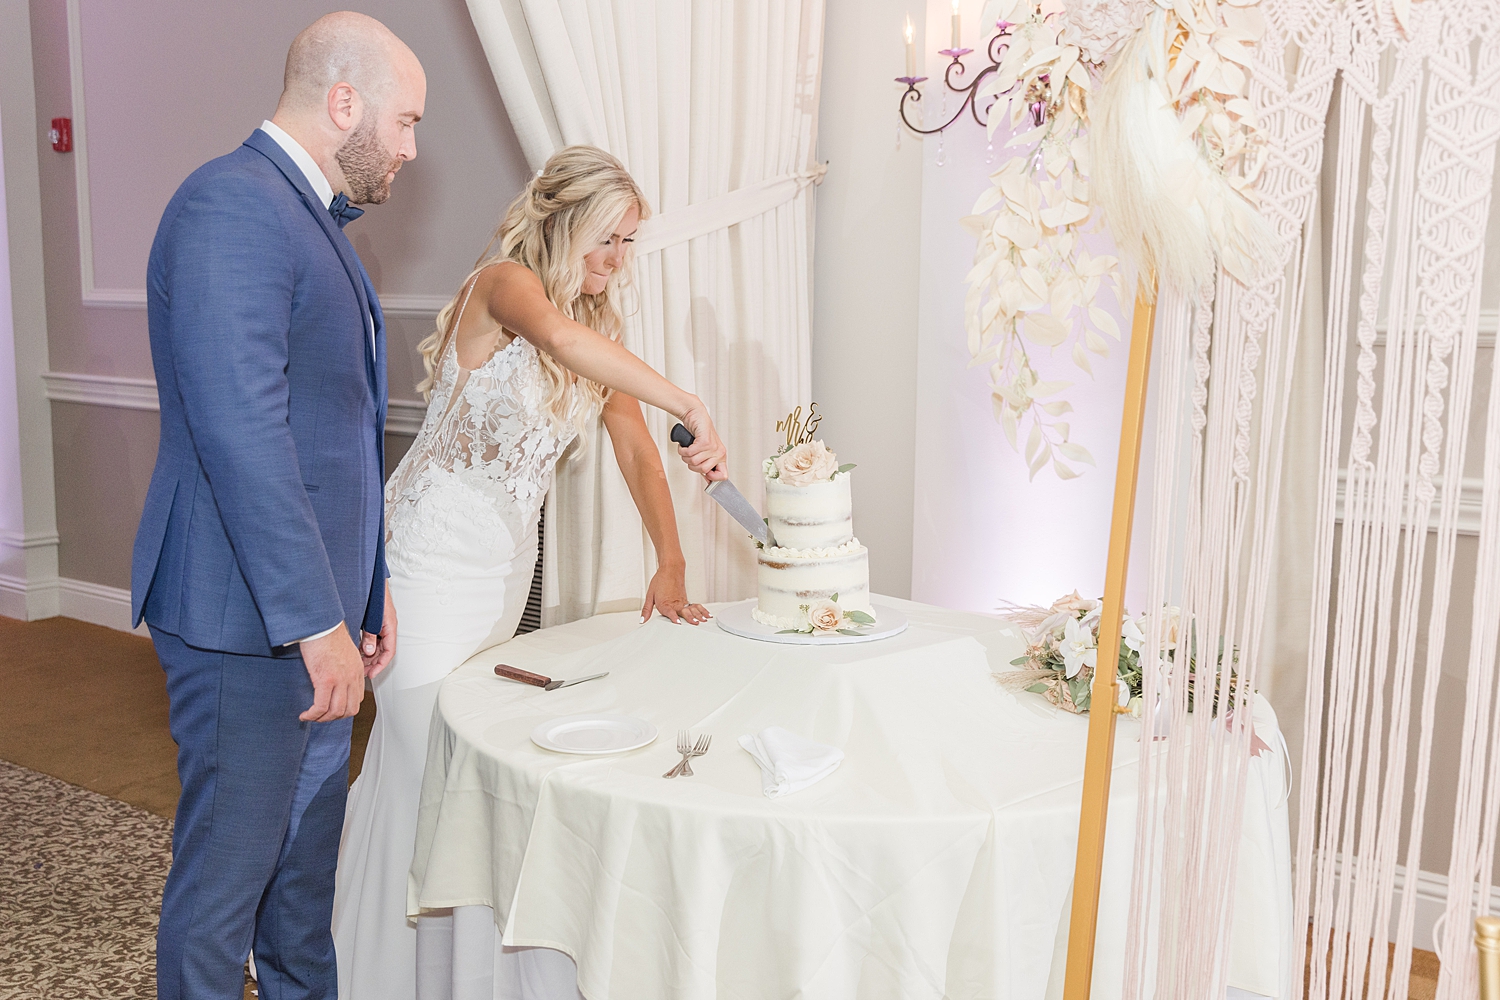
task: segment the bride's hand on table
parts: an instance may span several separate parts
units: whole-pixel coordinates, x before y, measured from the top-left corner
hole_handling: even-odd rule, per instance
[[[687,598],[683,567],[660,567],[652,578],[642,611],[642,622],[649,620],[654,609],[664,616],[675,623],[701,624],[713,617],[703,605],[689,602]]]

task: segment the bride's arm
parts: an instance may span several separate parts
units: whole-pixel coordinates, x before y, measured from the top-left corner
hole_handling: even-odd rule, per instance
[[[649,586],[642,612],[642,621],[648,620],[654,608],[674,622],[683,620],[695,625],[711,617],[705,607],[688,601],[685,585],[685,563],[678,536],[674,507],[659,454],[644,421],[638,400],[617,390],[604,406],[603,417],[619,465],[657,553],[658,568]]]
[[[489,287],[482,289],[487,307],[494,320],[558,360],[574,373],[667,411],[681,420],[694,435],[694,444],[680,452],[690,468],[712,480],[726,478],[725,449],[701,400],[670,382],[620,344],[565,316],[548,300],[541,281],[531,270],[519,264],[506,262],[489,269],[480,279]]]

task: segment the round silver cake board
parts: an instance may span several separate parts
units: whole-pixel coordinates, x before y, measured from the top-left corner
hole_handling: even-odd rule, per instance
[[[776,628],[757,621],[751,614],[758,601],[753,598],[714,611],[714,619],[723,630],[738,636],[768,642],[799,645],[839,645],[869,642],[891,637],[905,631],[910,623],[905,615],[895,608],[871,603],[877,623],[868,630],[856,635],[846,635],[838,633],[781,633]]]

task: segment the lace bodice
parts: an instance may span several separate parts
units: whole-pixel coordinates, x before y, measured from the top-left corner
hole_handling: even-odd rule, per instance
[[[454,337],[441,355],[426,415],[417,437],[386,486],[387,545],[397,559],[441,556],[454,538],[453,518],[463,517],[468,538],[478,522],[506,528],[511,545],[535,544],[524,536],[539,512],[558,460],[576,435],[574,421],[553,422],[546,409],[548,386],[536,347],[518,336],[474,370],[460,367]],[[569,389],[569,417],[586,403],[576,386]],[[495,545],[507,542],[496,534]]]

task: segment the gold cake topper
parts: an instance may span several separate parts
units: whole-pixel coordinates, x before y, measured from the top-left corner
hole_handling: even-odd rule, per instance
[[[818,411],[818,403],[812,402],[804,419],[802,406],[798,405],[784,419],[777,421],[775,430],[779,433],[785,432],[785,450],[812,441],[823,417]]]

